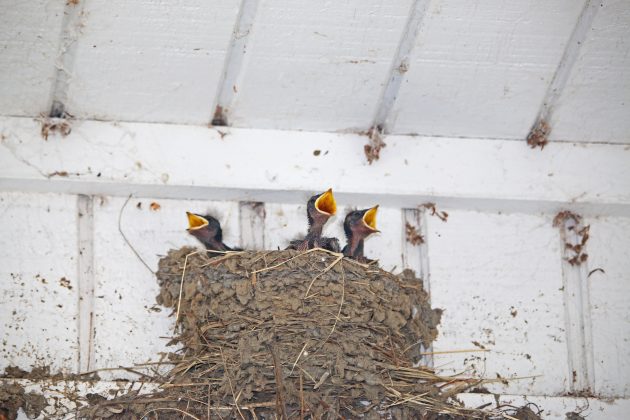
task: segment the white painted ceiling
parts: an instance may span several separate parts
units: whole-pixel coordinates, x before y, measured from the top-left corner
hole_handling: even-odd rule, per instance
[[[48,114],[55,99],[77,118],[207,125],[220,105],[229,126],[339,132],[367,130],[372,125],[384,125],[386,133],[479,138],[524,139],[541,112],[550,120],[552,141],[630,143],[630,0],[539,0],[241,0],[145,0],[132,2],[124,0],[0,0],[0,115],[33,116]]]

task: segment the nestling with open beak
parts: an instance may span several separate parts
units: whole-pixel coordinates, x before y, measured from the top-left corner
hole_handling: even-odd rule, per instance
[[[321,248],[336,252],[340,252],[339,242],[337,238],[322,237],[322,231],[324,226],[328,219],[336,213],[336,202],[331,188],[326,191],[326,192],[312,196],[307,203],[307,208],[308,232],[305,238],[291,241],[288,249],[293,249],[301,251],[316,248]]]
[[[347,239],[347,243],[343,250],[344,255],[363,263],[368,263],[372,261],[368,259],[364,256],[364,239],[372,233],[380,232],[376,228],[376,217],[378,205],[371,208],[352,211],[347,214],[344,221],[344,231]]]
[[[222,230],[219,221],[215,218],[209,215],[202,216],[197,214],[186,212],[188,219],[189,226],[187,230],[190,234],[196,238],[210,251],[228,251],[239,250],[241,249],[231,248],[222,242]],[[213,253],[211,252],[207,255],[212,256],[222,255],[220,253]]]

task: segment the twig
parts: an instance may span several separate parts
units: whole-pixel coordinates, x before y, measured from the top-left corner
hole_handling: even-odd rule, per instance
[[[176,334],[177,325],[179,317],[180,311],[180,307],[181,303],[183,286],[185,273],[189,256],[195,255],[199,253],[201,251],[196,251],[194,252],[186,255],[185,258],[184,265],[181,278],[179,293],[175,323],[175,332]]]
[[[304,345],[295,361],[289,374],[290,377],[292,373],[293,372],[295,367],[304,351],[308,343],[308,340]]]
[[[203,268],[210,265],[215,266],[224,261],[236,255],[240,255],[244,253],[243,251],[226,251],[210,250],[206,250],[206,252],[210,252],[214,254],[224,254],[222,257],[218,258],[214,258],[212,259],[207,263],[200,265],[199,268]]]
[[[232,383],[229,373],[225,357],[224,356],[222,349],[222,347],[219,347],[220,352],[222,360],[223,361],[225,374],[228,380],[235,406],[242,420],[246,420],[245,419],[239,407],[237,398],[234,392],[233,384]],[[240,392],[239,395],[240,397]]]
[[[313,390],[317,390],[326,380],[330,375],[330,373],[329,371],[325,371],[320,378],[318,382],[314,385]]]
[[[323,348],[324,345],[328,340],[335,330],[338,321],[340,317],[345,298],[345,272],[342,264],[341,269],[342,294],[337,315],[335,318],[335,321],[332,328],[330,332],[322,344],[320,348]]]
[[[302,372],[300,372],[299,380],[300,392],[300,420],[304,420],[305,411],[304,402],[303,381],[303,379]]]
[[[254,271],[250,274],[254,274],[274,269],[279,267],[295,259],[316,251],[321,251],[338,257],[343,258],[343,254],[337,253],[321,248],[314,248],[303,252],[288,259],[274,265],[257,270]]]
[[[492,350],[486,349],[465,349],[463,350],[456,350],[444,351],[424,352],[420,353],[420,355],[427,355],[444,354],[459,353],[480,352],[489,352]]]
[[[78,373],[77,376],[85,376],[104,371],[128,370],[130,370],[130,367],[118,366],[120,367],[114,367],[102,368],[94,369],[89,371]],[[139,368],[148,368],[147,366],[153,365],[170,364],[177,364],[176,362],[168,361],[162,362],[156,362],[136,364],[132,367]],[[132,373],[141,374],[140,372],[134,372]],[[151,377],[145,374],[142,374],[144,376]]]
[[[118,220],[118,228],[119,232],[128,246],[136,256],[142,263],[152,274],[156,274],[139,254],[130,242],[124,233],[121,226],[122,215],[125,208],[132,197],[132,194],[130,194],[120,210]]]
[[[313,383],[317,383],[316,382],[315,378],[311,375],[305,370],[302,367],[298,366],[298,369],[306,375]]]
[[[270,408],[275,406],[276,405],[275,401],[268,401],[270,402],[254,403],[241,406],[242,409],[247,410],[251,410],[257,408]],[[214,411],[231,411],[235,408],[232,407],[224,406],[219,406],[215,407],[211,407],[210,409]]]
[[[321,272],[314,277],[310,283],[305,293],[304,298],[305,299],[310,298],[309,293],[312,286],[317,279],[332,269],[337,263],[343,259],[343,254],[336,254],[337,258],[328,266]]]
[[[393,360],[395,365],[398,367],[399,367],[399,362],[395,352],[395,349],[392,340],[391,335],[388,335],[388,337],[392,353]]]
[[[489,349],[463,349],[461,350],[448,350],[444,351],[422,352],[418,354],[421,356],[441,354],[468,353],[475,352],[488,352],[492,351]],[[411,348],[414,346],[418,345],[420,343],[415,343],[403,350],[403,353],[405,353]]]
[[[210,382],[189,382],[187,383],[181,383],[173,384],[169,383],[161,385],[160,384],[160,388],[166,389],[171,388],[192,387],[194,387],[209,386],[214,384],[216,383]]]
[[[187,416],[196,420],[202,420],[197,417],[183,410],[176,408],[152,408],[144,413],[140,418],[142,419],[146,417],[149,414],[153,412],[162,411],[175,411]]]
[[[288,419],[285,403],[284,396],[284,384],[282,375],[281,371],[282,367],[278,360],[275,349],[275,343],[268,346],[269,352],[270,352],[272,357],[274,368],[274,373],[276,384],[276,410],[280,412],[281,416],[281,419],[286,420]]]
[[[413,400],[419,400],[423,397],[427,395],[427,393],[422,393],[424,394],[413,395],[403,399],[395,402],[384,407],[385,408],[391,408],[391,407],[406,403],[407,402],[413,402]]]

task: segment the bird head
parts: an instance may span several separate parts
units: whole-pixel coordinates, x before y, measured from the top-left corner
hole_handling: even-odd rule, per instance
[[[219,221],[215,218],[209,215],[205,215],[203,216],[189,212],[186,212],[189,226],[187,231],[198,239],[204,244],[211,240],[221,242],[222,240],[222,230]]]
[[[362,239],[373,233],[380,232],[376,227],[376,217],[379,205],[367,209],[351,211],[346,216],[344,223],[344,230],[348,238],[356,236]]]
[[[323,226],[330,217],[336,214],[337,208],[336,202],[331,188],[323,193],[312,196],[307,203],[307,216],[309,221],[309,225],[318,224]]]

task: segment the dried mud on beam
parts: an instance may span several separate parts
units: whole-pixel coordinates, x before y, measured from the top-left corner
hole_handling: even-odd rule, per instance
[[[130,419],[210,418],[259,419],[322,419],[353,418],[380,419],[423,418],[428,419],[505,418],[505,412],[466,409],[452,397],[480,384],[478,379],[438,376],[431,369],[417,365],[421,358],[420,342],[427,348],[436,337],[442,310],[431,308],[421,282],[409,272],[397,277],[374,266],[366,266],[322,250],[302,252],[289,251],[235,252],[212,258],[190,247],[171,252],[160,261],[157,277],[161,289],[157,302],[172,309],[176,322],[175,336],[170,343],[179,347],[168,355],[172,368],[166,376],[160,377],[161,391],[153,394],[129,394],[105,401],[95,401],[80,411],[80,417]]]
[[[37,418],[47,405],[47,401],[43,395],[34,392],[26,393],[24,387],[17,383],[0,383],[0,420],[12,420],[17,418],[18,414],[18,410],[22,409],[28,418]]]

